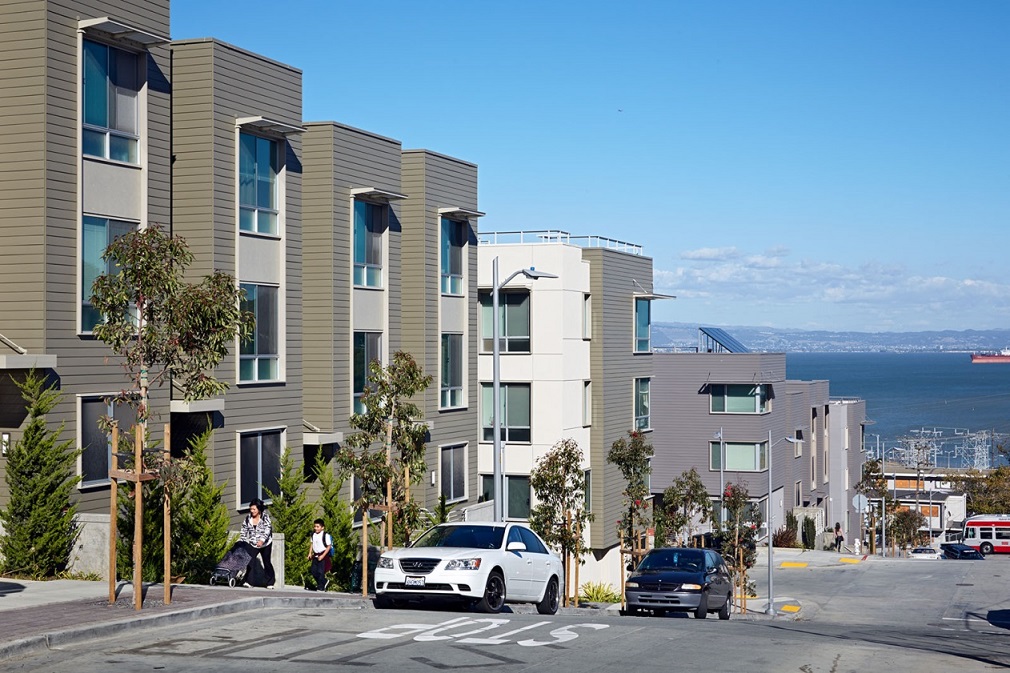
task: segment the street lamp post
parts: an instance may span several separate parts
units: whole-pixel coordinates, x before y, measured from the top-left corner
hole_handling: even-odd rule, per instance
[[[768,491],[766,504],[767,514],[767,526],[768,536],[767,540],[768,550],[768,603],[766,609],[767,614],[774,616],[773,567],[773,552],[772,505],[773,484],[772,471],[772,458],[774,446],[783,440],[795,444],[801,441],[794,436],[785,437],[773,443],[771,429],[768,433],[767,467],[768,471]]]
[[[725,490],[724,465],[725,461],[725,451],[724,428],[721,426],[716,436],[719,440],[719,448],[720,454],[719,458],[720,480],[720,527],[725,520],[725,508],[724,504]]]
[[[494,522],[504,521],[502,496],[504,489],[501,463],[500,374],[500,337],[499,296],[500,290],[519,274],[533,280],[541,278],[557,278],[556,275],[536,270],[532,267],[518,270],[509,275],[503,282],[499,283],[498,258],[496,255],[492,263],[492,325],[493,345],[492,352],[493,380],[492,384],[493,428],[493,474]]]

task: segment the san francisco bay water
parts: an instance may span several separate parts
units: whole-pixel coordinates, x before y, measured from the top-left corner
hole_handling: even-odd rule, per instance
[[[830,380],[830,395],[859,397],[866,400],[867,417],[874,422],[866,427],[867,446],[883,445],[892,446],[913,430],[938,429],[945,440],[945,450],[951,450],[958,434],[964,432],[995,431],[998,443],[1006,443],[1010,435],[1010,364],[972,364],[968,353],[788,353],[787,358],[787,378],[801,380]]]

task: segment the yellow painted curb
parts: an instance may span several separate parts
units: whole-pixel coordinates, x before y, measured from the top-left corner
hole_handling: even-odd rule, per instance
[[[861,558],[850,558],[845,557],[838,559],[841,561],[840,562],[853,564],[857,564],[861,562]]]
[[[808,563],[804,562],[797,562],[787,561],[781,563],[780,568],[804,568],[808,566]]]
[[[795,613],[800,611],[802,607],[795,605],[787,605],[789,604],[781,606],[780,610],[784,612]]]

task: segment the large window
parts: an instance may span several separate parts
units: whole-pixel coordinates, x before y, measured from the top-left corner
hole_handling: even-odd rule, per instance
[[[768,387],[764,385],[742,384],[712,384],[710,388],[711,402],[711,413],[763,413],[768,411]]]
[[[649,352],[651,349],[651,300],[642,298],[635,298],[635,352]]]
[[[449,502],[466,498],[466,445],[442,447],[440,459],[441,487],[440,493]]]
[[[241,287],[246,293],[241,305],[243,311],[251,312],[256,320],[252,337],[242,342],[240,349],[240,382],[272,381],[279,379],[279,320],[278,287],[243,283]]]
[[[504,514],[507,519],[528,519],[530,512],[530,485],[528,476],[504,475]],[[493,475],[481,475],[481,501],[492,501],[494,497],[493,480]]]
[[[531,441],[531,386],[527,383],[502,383],[500,389],[501,440],[507,442],[520,442],[527,443]],[[482,387],[482,397],[481,412],[483,441],[493,441],[494,436],[493,399],[493,386],[485,383]]]
[[[269,499],[268,491],[275,494],[279,492],[280,463],[282,431],[278,430],[240,434],[239,453],[239,491],[240,507],[245,508],[253,498],[259,498],[265,500]]]
[[[635,430],[647,430],[651,429],[650,409],[650,388],[651,380],[648,378],[637,378],[634,384],[634,396]]]
[[[499,348],[501,352],[530,352],[530,295],[528,291],[499,291],[499,315],[500,339]],[[493,298],[491,292],[480,292],[482,348],[484,352],[493,352]]]
[[[441,222],[441,290],[442,294],[463,295],[463,254],[468,224],[442,217]]]
[[[240,136],[239,167],[239,201],[240,205],[239,228],[243,231],[274,235],[278,234],[278,201],[277,178],[279,170],[279,142],[241,132]]]
[[[750,443],[728,442],[721,443],[717,441],[710,443],[710,469],[716,471],[720,470],[721,454],[720,447],[725,451],[725,471],[764,471],[767,467],[767,442]]]
[[[386,226],[386,206],[359,200],[354,201],[354,271],[353,282],[355,286],[382,287],[382,239]]]
[[[81,291],[82,308],[81,327],[83,332],[90,332],[104,319],[91,305],[92,286],[99,275],[115,273],[114,263],[103,260],[103,254],[110,243],[120,236],[135,229],[136,225],[131,223],[84,215],[82,222],[82,274]]]
[[[100,427],[103,416],[118,421],[120,432],[120,451],[128,451],[130,432],[136,421],[135,411],[126,404],[108,401],[103,398],[81,398],[81,406],[80,427],[82,452],[80,458],[82,487],[104,484],[108,482],[112,448],[111,435]]]
[[[353,336],[353,412],[362,415],[366,410],[362,400],[362,396],[368,384],[369,364],[374,361],[382,362],[381,345],[382,333],[374,332],[355,332]]]
[[[83,108],[82,153],[86,155],[134,164],[139,164],[139,126],[138,93],[143,79],[140,68],[146,59],[142,56],[87,40],[83,40]]]
[[[463,406],[463,334],[441,334],[441,348],[440,407],[445,408],[457,408]]]

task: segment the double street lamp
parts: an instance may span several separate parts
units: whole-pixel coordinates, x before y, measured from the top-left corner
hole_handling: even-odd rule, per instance
[[[498,256],[492,261],[492,324],[493,346],[492,352],[493,372],[492,392],[493,422],[493,474],[494,522],[504,521],[503,492],[503,481],[501,461],[501,448],[500,353],[500,333],[499,298],[500,290],[517,276],[522,275],[531,280],[543,278],[558,278],[555,274],[539,271],[532,267],[520,269],[514,272],[503,281],[499,283]]]

